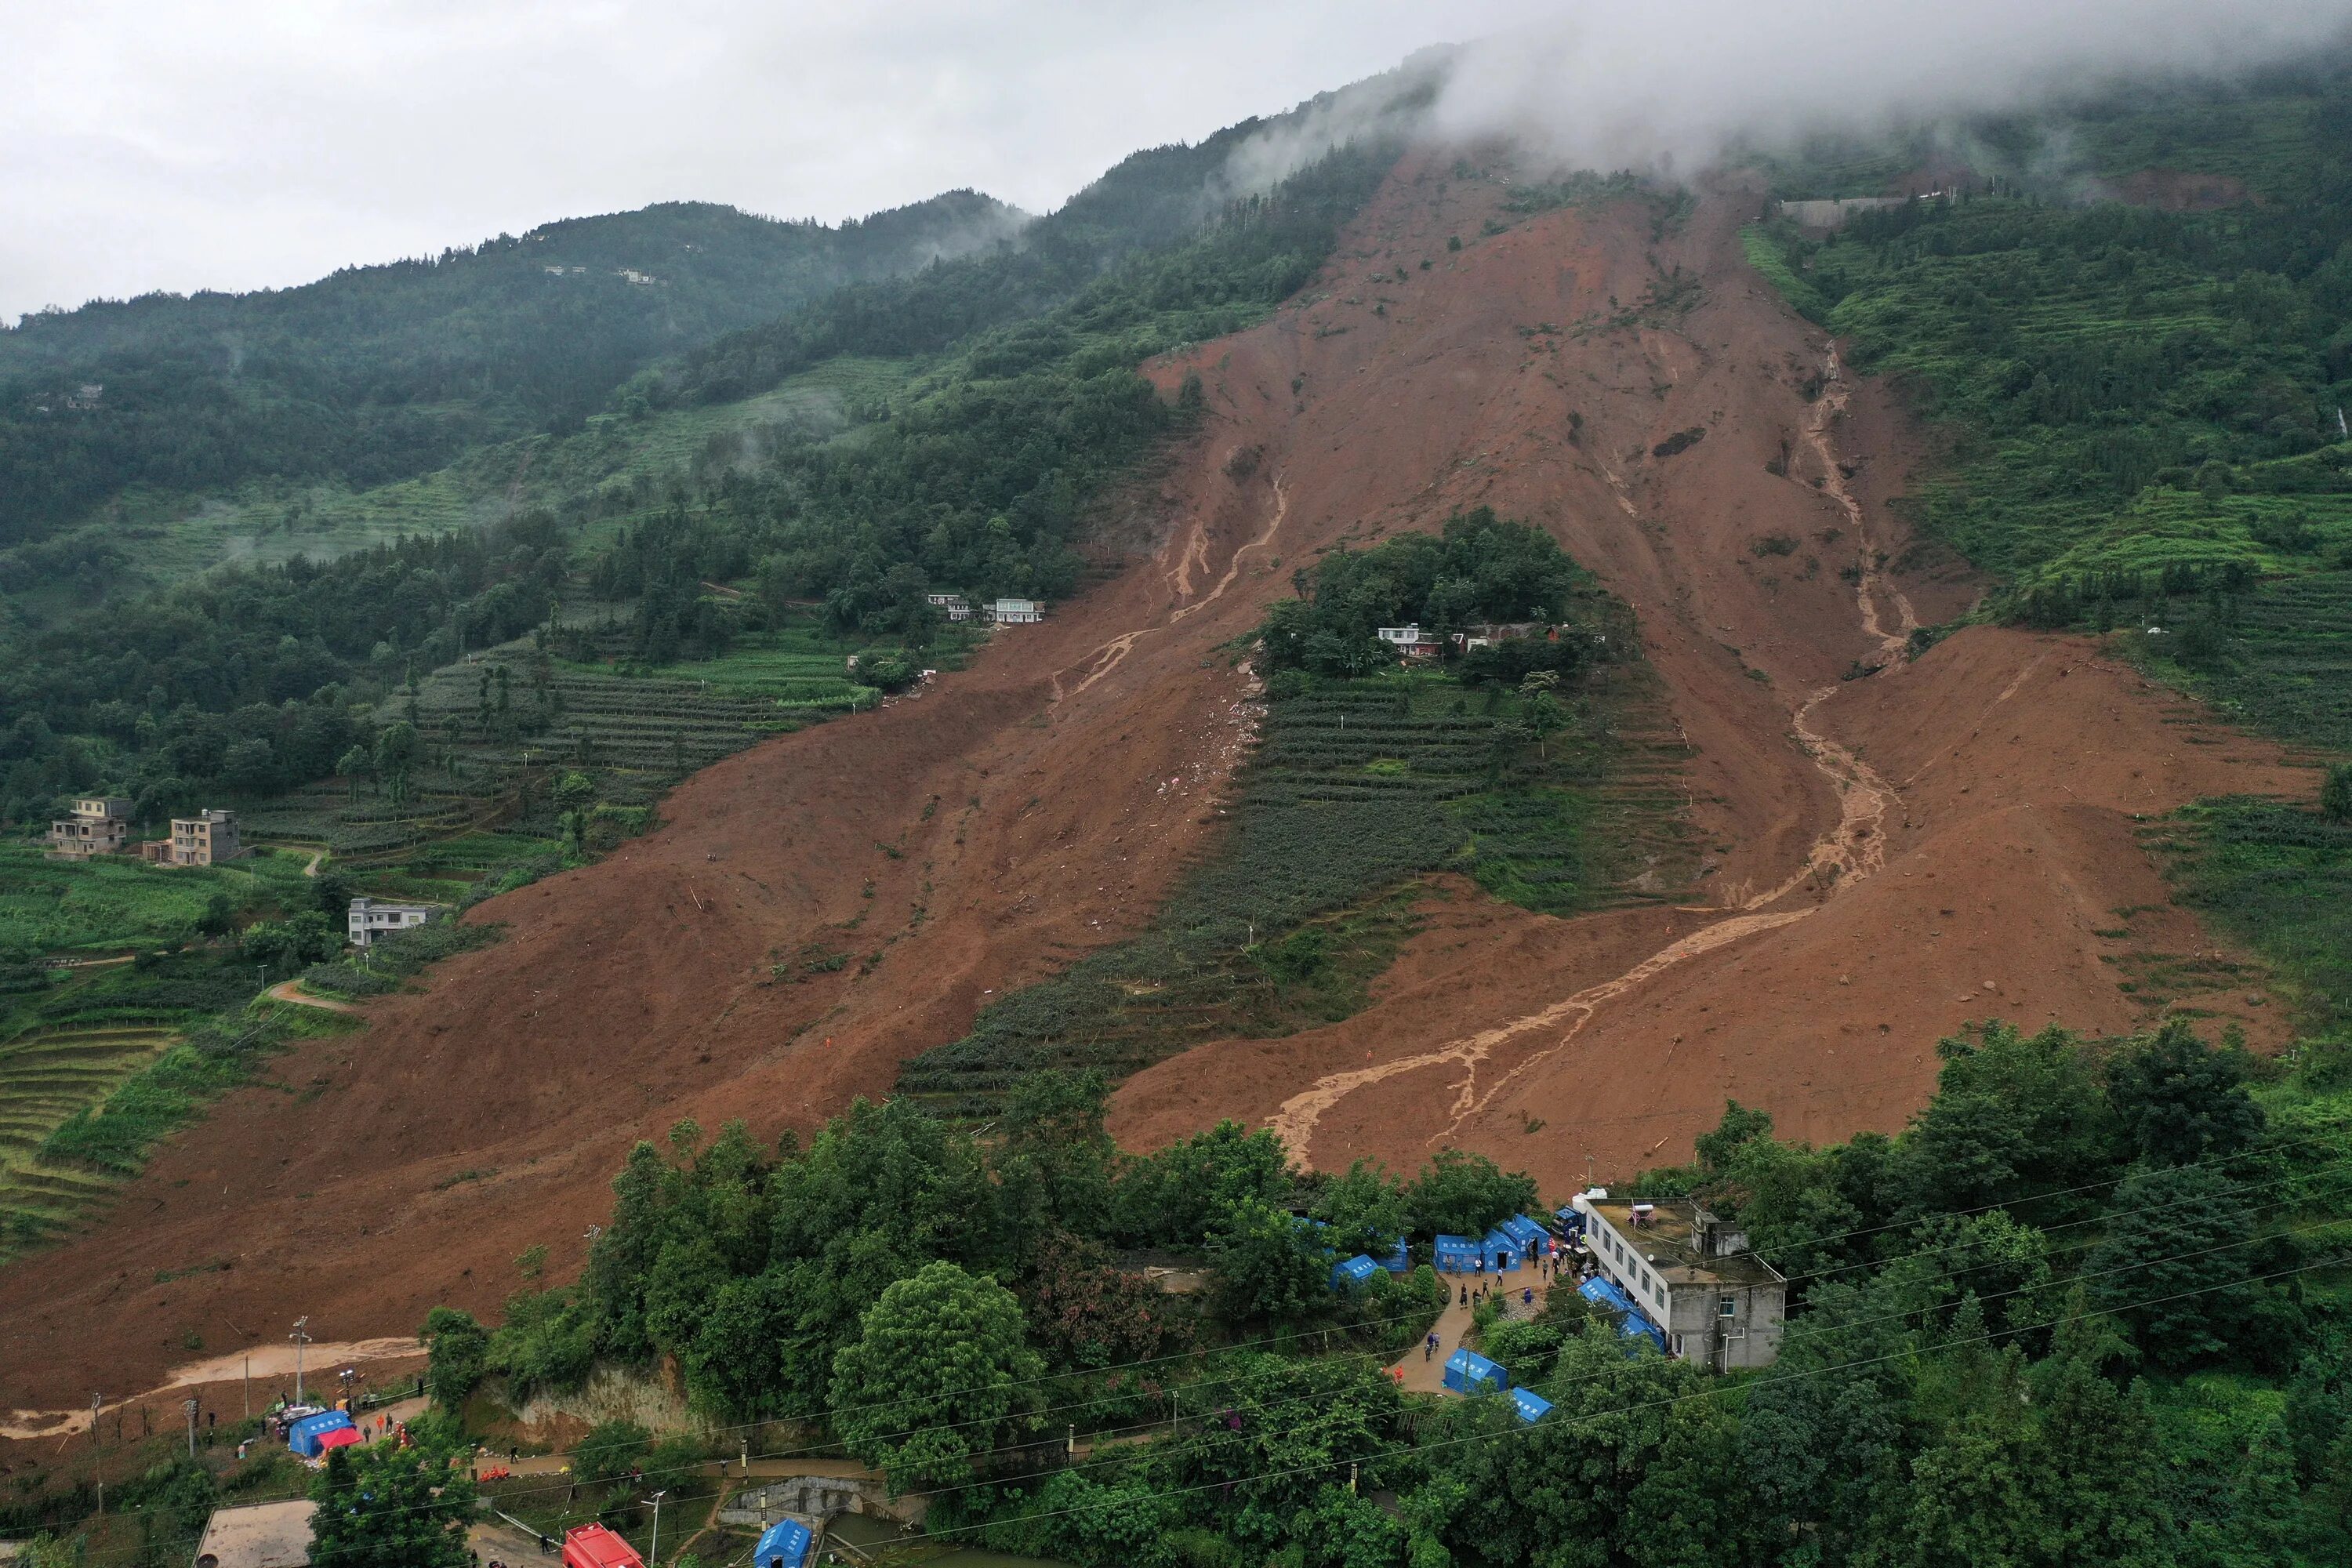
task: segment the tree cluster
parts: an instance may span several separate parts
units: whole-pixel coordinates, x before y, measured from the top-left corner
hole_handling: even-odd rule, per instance
[[[1378,627],[1413,625],[1454,656],[1452,637],[1485,623],[1558,623],[1567,616],[1570,594],[1585,576],[1541,529],[1499,518],[1484,506],[1448,518],[1440,534],[1402,533],[1363,551],[1341,549],[1326,555],[1311,574],[1302,567],[1294,576],[1299,596],[1273,605],[1259,632],[1269,672],[1295,669],[1339,678],[1363,675],[1393,662],[1395,651],[1374,636]],[[1538,637],[1475,652],[1465,667],[1467,677],[1516,682],[1538,669],[1570,675],[1582,664],[1588,648],[1582,637]]]

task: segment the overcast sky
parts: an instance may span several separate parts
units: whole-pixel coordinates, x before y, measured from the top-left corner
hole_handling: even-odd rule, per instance
[[[2039,62],[2205,65],[2232,54],[2288,52],[2352,13],[2352,0],[0,0],[0,44],[11,64],[0,105],[0,321],[41,306],[148,291],[295,284],[342,266],[430,253],[555,219],[689,197],[831,222],[965,185],[1046,211],[1131,150],[1208,132],[1386,68],[1426,44],[1505,35],[1512,41],[1474,52],[1440,112],[1448,128],[1539,130],[1578,158],[1681,153],[1730,123],[1841,105],[1917,106],[1950,93],[1994,98]],[[1552,29],[1543,46],[1519,41],[1531,25]]]
[[[1188,140],[1384,68],[1420,44],[1478,32],[1528,8],[1515,4],[1205,0],[868,0],[736,4],[717,0],[0,0],[0,47],[13,60],[0,101],[0,321],[39,307],[157,289],[240,289],[305,281],[341,265],[427,253],[558,218],[684,198],[716,200],[773,216],[841,219],[965,185],[1045,211],[1136,147]]]

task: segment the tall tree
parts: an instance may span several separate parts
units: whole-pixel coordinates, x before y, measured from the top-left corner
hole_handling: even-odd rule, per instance
[[[831,1397],[833,1426],[854,1456],[886,1471],[894,1492],[912,1484],[956,1480],[968,1473],[971,1459],[1016,1431],[1021,1415],[1037,1402],[1031,1383],[1042,1371],[1042,1360],[1026,1346],[1020,1305],[1011,1292],[948,1261],[935,1261],[886,1289],[860,1321],[859,1336],[835,1356]]]
[[[413,1447],[388,1444],[335,1449],[310,1491],[316,1505],[310,1561],[343,1568],[465,1568],[470,1560],[465,1532],[474,1510],[475,1492],[462,1436],[451,1421],[429,1416],[410,1423]]]

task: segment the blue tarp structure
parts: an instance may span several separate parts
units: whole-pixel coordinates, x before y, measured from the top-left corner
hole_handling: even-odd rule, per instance
[[[751,1568],[804,1568],[813,1545],[813,1533],[806,1525],[787,1519],[771,1526],[760,1536],[752,1554]]]
[[[1555,1218],[1559,1222],[1563,1235],[1571,1237],[1580,1237],[1585,1231],[1585,1215],[1570,1205],[1555,1211]]]
[[[1480,1251],[1485,1258],[1487,1270],[1491,1272],[1514,1271],[1520,1268],[1525,1257],[1525,1248],[1517,1240],[1498,1229],[1488,1231],[1480,1245]]]
[[[1501,1365],[1475,1352],[1462,1347],[1448,1357],[1444,1368],[1444,1384],[1446,1388],[1464,1394],[1480,1394],[1506,1391],[1509,1386],[1509,1373]]]
[[[1517,1388],[1509,1391],[1509,1397],[1520,1420],[1528,1424],[1534,1424],[1552,1408],[1552,1404],[1528,1389]]]
[[[1391,1251],[1381,1260],[1381,1266],[1391,1273],[1407,1273],[1411,1268],[1409,1247],[1406,1240],[1400,1238]]]
[[[320,1438],[329,1432],[353,1427],[354,1424],[350,1415],[341,1411],[329,1411],[298,1420],[289,1430],[289,1444],[291,1451],[305,1458],[316,1458],[320,1451]]]
[[[1468,1237],[1456,1235],[1440,1234],[1434,1237],[1434,1266],[1439,1272],[1470,1272],[1480,1255],[1479,1244]]]
[[[1362,1287],[1380,1271],[1380,1267],[1370,1256],[1360,1254],[1352,1258],[1335,1263],[1330,1273],[1330,1286],[1334,1290],[1349,1289]]]
[[[1579,1287],[1579,1291],[1587,1300],[1620,1317],[1620,1333],[1626,1337],[1647,1336],[1662,1352],[1667,1348],[1667,1340],[1664,1331],[1652,1322],[1633,1300],[1613,1283],[1597,1276]]]
[[[1503,1220],[1496,1228],[1518,1245],[1524,1258],[1532,1258],[1545,1255],[1549,1250],[1551,1238],[1549,1231],[1539,1222],[1523,1215],[1515,1215]]]

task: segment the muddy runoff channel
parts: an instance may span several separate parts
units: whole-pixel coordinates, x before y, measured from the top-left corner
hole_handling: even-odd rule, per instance
[[[1841,689],[1832,684],[1813,689],[1790,713],[1790,731],[1840,799],[1839,821],[1812,845],[1804,862],[1774,888],[1747,898],[1727,916],[1683,936],[1625,971],[1533,1013],[1445,1043],[1427,1052],[1327,1076],[1287,1100],[1265,1121],[1301,1163],[1309,1163],[1313,1134],[1322,1116],[1352,1093],[1399,1075],[1448,1067],[1458,1069],[1447,1120],[1426,1142],[1435,1147],[1451,1139],[1462,1124],[1523,1074],[1568,1047],[1601,1009],[1671,969],[1756,934],[1807,920],[1824,906],[1821,901],[1778,910],[1770,907],[1807,889],[1833,898],[1883,868],[1885,820],[1899,796],[1880,774],[1813,726],[1817,710]],[[1860,628],[1875,642],[1881,668],[1905,662],[1916,617],[1907,599],[1878,574],[1876,552],[1864,510],[1852,494],[1836,459],[1830,431],[1850,392],[1833,346],[1827,354],[1823,391],[1809,413],[1803,434],[1825,477],[1824,488],[1849,517],[1856,544],[1855,607]],[[1549,1031],[1556,1037],[1492,1081],[1482,1081],[1482,1071],[1500,1047]],[[1896,629],[1887,630],[1882,616],[1882,596],[1893,608]]]

